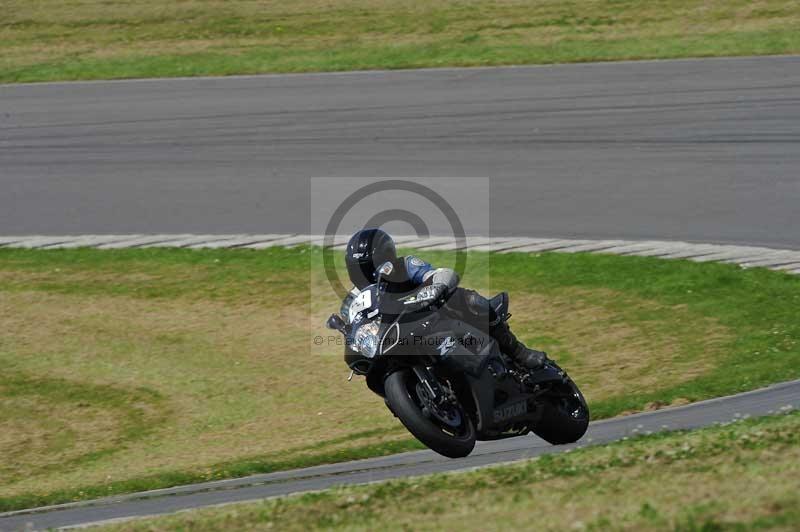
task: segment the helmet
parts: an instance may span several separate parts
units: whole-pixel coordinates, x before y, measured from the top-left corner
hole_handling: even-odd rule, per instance
[[[382,264],[388,261],[395,262],[397,257],[394,241],[386,232],[380,229],[373,228],[360,230],[352,236],[348,243],[346,250],[346,264],[350,280],[360,290],[376,281],[376,273]]]

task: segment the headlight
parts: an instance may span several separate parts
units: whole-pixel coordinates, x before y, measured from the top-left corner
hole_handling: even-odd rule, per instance
[[[378,333],[379,329],[379,324],[376,320],[359,327],[353,335],[353,344],[350,346],[352,350],[359,352],[366,358],[370,358],[374,357],[377,351],[379,343]]]

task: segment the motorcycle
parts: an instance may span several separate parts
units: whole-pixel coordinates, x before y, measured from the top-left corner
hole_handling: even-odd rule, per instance
[[[356,374],[365,376],[367,387],[384,399],[388,408],[418,440],[441,455],[456,458],[469,455],[478,440],[495,440],[533,433],[554,445],[572,443],[584,436],[589,422],[589,411],[583,395],[564,370],[551,360],[537,370],[525,370],[500,351],[496,341],[487,333],[465,322],[445,309],[445,295],[433,300],[430,292],[422,288],[411,293],[398,295],[387,292],[383,279],[392,273],[393,265],[389,261],[379,268],[377,281],[363,290],[342,307],[342,316],[333,313],[327,321],[328,328],[341,332],[345,339],[345,361],[351,370],[350,379]],[[507,314],[507,294],[499,294],[490,301],[500,317]]]

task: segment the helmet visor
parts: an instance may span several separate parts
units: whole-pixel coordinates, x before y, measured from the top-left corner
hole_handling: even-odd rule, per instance
[[[360,261],[348,261],[347,264],[348,275],[352,283],[360,290],[374,283],[375,281],[375,277],[376,269],[371,259]]]

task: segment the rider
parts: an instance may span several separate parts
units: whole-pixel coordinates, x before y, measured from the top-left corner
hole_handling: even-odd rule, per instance
[[[511,331],[506,321],[507,316],[500,316],[487,299],[474,291],[458,287],[459,276],[450,268],[437,268],[415,256],[397,257],[394,240],[384,230],[372,228],[356,232],[349,240],[346,251],[346,263],[350,279],[355,286],[344,305],[362,289],[376,281],[377,269],[387,261],[393,263],[394,269],[388,280],[396,285],[395,290],[410,291],[420,287],[434,300],[444,295],[448,296],[446,306],[457,313],[466,321],[477,327],[488,323],[488,332],[497,341],[501,351],[526,368],[533,369],[541,367],[547,358],[545,353],[527,348]]]

